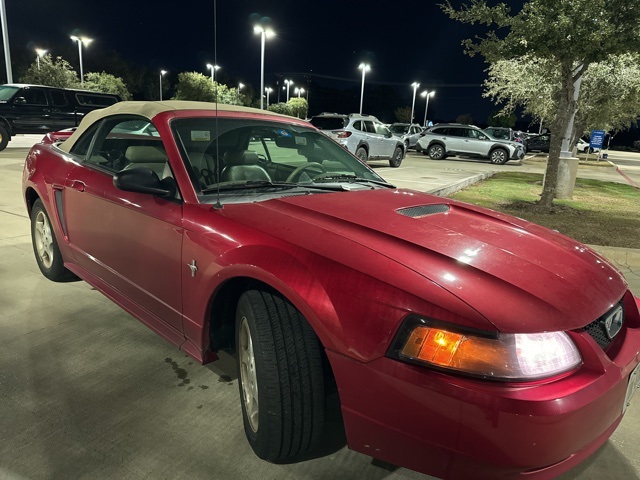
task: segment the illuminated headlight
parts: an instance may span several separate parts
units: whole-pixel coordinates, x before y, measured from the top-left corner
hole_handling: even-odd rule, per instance
[[[470,375],[506,381],[525,381],[551,377],[573,369],[582,363],[581,357],[574,343],[565,332],[551,332],[520,334],[509,334],[464,330],[415,317],[408,317],[387,354],[392,357],[401,360]]]

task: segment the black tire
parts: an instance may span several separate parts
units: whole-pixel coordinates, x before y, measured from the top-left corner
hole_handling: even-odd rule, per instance
[[[502,165],[506,163],[509,159],[509,154],[506,149],[500,148],[496,148],[490,152],[489,157],[491,163],[493,164]]]
[[[63,282],[77,279],[76,276],[64,267],[63,261],[55,236],[50,219],[43,205],[42,201],[39,199],[35,201],[31,211],[31,231],[32,243],[34,252],[38,266],[43,275],[50,280],[57,282]]]
[[[355,156],[357,157],[364,162],[367,162],[368,158],[368,152],[366,148],[361,146],[356,149]]]
[[[404,153],[401,147],[397,146],[393,154],[389,161],[389,163],[391,167],[396,168],[400,166],[404,157]]]
[[[440,160],[444,158],[445,156],[445,150],[443,146],[439,144],[430,145],[427,152],[430,158],[436,160]]]
[[[298,310],[277,294],[255,290],[251,290],[242,294],[238,303],[236,315],[236,343],[239,387],[245,434],[253,450],[260,458],[273,462],[282,462],[297,458],[312,450],[319,442],[324,424],[325,400],[324,381],[320,343],[314,332]]]
[[[8,132],[4,126],[0,126],[0,151],[4,150],[7,146],[10,139],[10,134],[9,136]]]

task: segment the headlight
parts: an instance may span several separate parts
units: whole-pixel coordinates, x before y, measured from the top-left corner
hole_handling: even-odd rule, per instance
[[[565,332],[550,332],[523,334],[510,334],[494,333],[475,330],[465,330],[412,316],[407,318],[388,353],[391,357],[401,360],[470,375],[506,381],[527,381],[550,377],[573,369],[580,365],[582,360],[576,346]]]

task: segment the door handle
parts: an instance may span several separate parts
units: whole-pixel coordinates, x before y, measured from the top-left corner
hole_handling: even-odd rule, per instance
[[[82,192],[84,192],[85,188],[85,183],[81,181],[75,180],[74,180],[71,185],[71,189],[72,188],[75,190]]]

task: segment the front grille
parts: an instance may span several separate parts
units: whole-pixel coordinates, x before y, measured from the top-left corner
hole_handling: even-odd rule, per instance
[[[620,302],[610,310],[590,324],[585,327],[584,329],[596,342],[605,352],[615,338],[609,338],[606,327],[606,320],[617,308],[622,306],[622,302]],[[623,317],[622,323],[624,326],[624,315]]]
[[[419,218],[424,217],[430,215],[441,213],[447,213],[449,210],[449,206],[445,204],[434,204],[430,205],[425,205],[405,208],[397,210],[397,213],[413,218]]]

